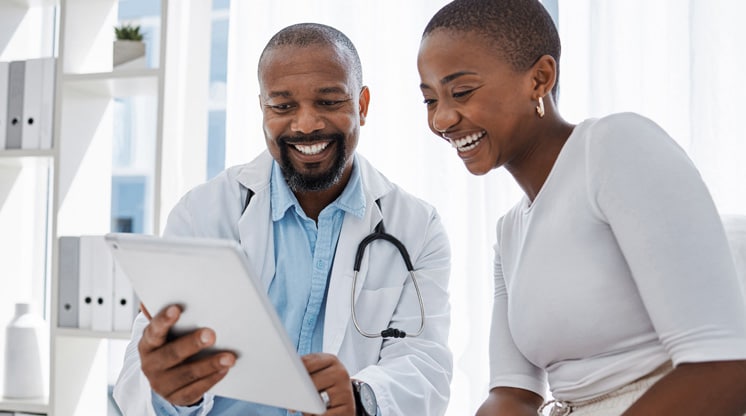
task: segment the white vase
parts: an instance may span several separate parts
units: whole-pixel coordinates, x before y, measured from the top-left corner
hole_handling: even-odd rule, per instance
[[[7,398],[24,399],[45,397],[46,393],[46,369],[48,345],[46,341],[46,335],[45,324],[42,318],[34,313],[29,303],[16,303],[15,308],[15,315],[6,328],[4,387],[3,396]]]

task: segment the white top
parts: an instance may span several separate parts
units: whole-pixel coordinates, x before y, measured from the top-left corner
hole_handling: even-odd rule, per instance
[[[584,121],[574,129],[533,205],[526,197],[498,222],[495,264],[495,294],[491,341],[491,387],[508,386],[527,389],[543,395],[547,377],[553,398],[569,401],[587,399],[611,391],[648,373],[669,359],[676,365],[685,362],[746,359],[746,310],[722,225],[713,202],[697,170],[682,149],[656,124],[638,115],[628,113]]]

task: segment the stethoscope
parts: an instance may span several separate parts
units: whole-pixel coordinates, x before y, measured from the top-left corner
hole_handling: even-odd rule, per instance
[[[423,300],[411,260],[407,250],[403,243],[395,237],[385,232],[383,224],[383,220],[381,220],[376,227],[374,232],[365,237],[359,244],[357,250],[353,270],[354,270],[352,287],[351,292],[351,313],[353,322],[356,329],[363,336],[369,338],[403,338],[407,336],[414,337],[421,335],[423,331],[425,323],[425,313]],[[356,314],[355,301],[355,295],[358,275],[365,252],[366,247],[372,242],[378,240],[386,240],[397,248],[404,262],[417,294],[420,310],[421,321],[418,331],[413,334],[408,334],[404,331],[397,328],[390,327],[383,330],[378,333],[367,332],[360,327]],[[379,199],[375,203],[381,208]]]
[[[395,237],[390,234],[386,233],[383,224],[383,219],[377,225],[373,232],[367,236],[359,243],[355,258],[353,279],[351,293],[351,313],[353,322],[356,329],[362,336],[369,338],[403,338],[407,336],[414,337],[421,335],[424,329],[425,321],[425,315],[423,299],[421,293],[410,257],[403,243]],[[362,329],[357,319],[355,304],[355,295],[358,275],[365,252],[365,250],[370,243],[377,240],[384,240],[394,245],[398,250],[404,262],[417,294],[419,304],[421,321],[419,328],[415,334],[408,334],[404,331],[397,328],[390,327],[383,330],[378,333],[370,333]],[[247,208],[254,193],[253,190],[247,188],[247,194],[243,206],[243,212]],[[381,209],[380,200],[376,200],[379,210]]]

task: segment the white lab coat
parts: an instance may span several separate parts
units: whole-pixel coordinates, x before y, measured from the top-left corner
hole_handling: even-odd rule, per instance
[[[450,250],[446,233],[434,208],[403,191],[388,180],[359,155],[355,158],[361,173],[366,202],[365,218],[345,216],[331,273],[324,324],[323,351],[337,355],[351,376],[372,385],[382,415],[441,415],[445,412],[450,393],[449,386],[452,374],[452,357],[447,345],[450,317],[448,294],[448,280],[450,269]],[[239,240],[267,289],[274,275],[274,243],[270,209],[270,188],[271,156],[266,151],[250,163],[229,168],[212,180],[195,188],[184,196],[170,214],[164,235],[223,238]],[[400,339],[368,339],[356,332],[351,317],[351,291],[355,252],[360,241],[373,230],[383,217],[386,231],[401,240],[410,254],[425,305],[426,321],[422,336]],[[358,278],[356,297],[356,313],[362,328],[368,332],[376,332],[391,326],[413,333],[419,328],[420,316],[417,296],[401,257],[393,245],[377,240],[368,246]],[[114,398],[127,416],[153,414],[149,383],[141,371],[137,345],[147,321],[141,314],[136,320],[122,370],[114,390]],[[247,188],[255,192],[247,209],[242,213]],[[211,408],[212,396],[206,395],[203,415]],[[381,210],[375,203],[380,198]]]

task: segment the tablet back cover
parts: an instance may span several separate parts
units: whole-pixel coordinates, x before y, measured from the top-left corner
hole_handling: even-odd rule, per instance
[[[241,248],[236,242],[228,240],[179,238],[164,238],[145,235],[113,233],[106,235],[107,244],[142,302],[152,314],[171,304],[180,304],[184,310],[174,330],[177,334],[203,327],[212,328],[216,334],[216,342],[213,350],[231,350],[239,357],[227,375],[209,391],[216,395],[321,415],[326,410],[312,382],[273,307]]]

